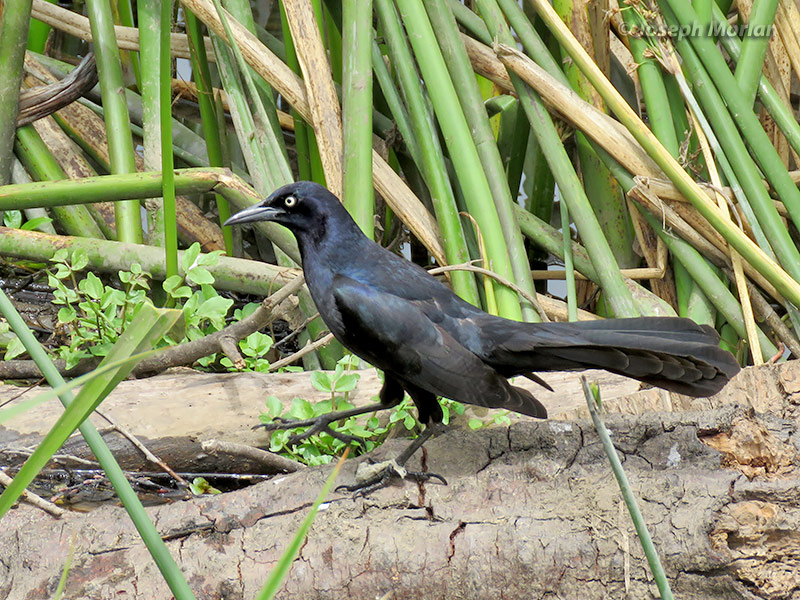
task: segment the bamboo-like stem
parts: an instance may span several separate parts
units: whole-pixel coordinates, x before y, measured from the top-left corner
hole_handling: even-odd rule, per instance
[[[767,31],[771,32],[774,22],[779,0],[754,0],[747,25],[747,30],[741,45],[741,53],[735,69],[735,76],[746,102],[752,106],[755,100],[762,75],[762,70],[770,39],[770,35],[763,35]]]
[[[786,206],[795,225],[800,227],[800,192],[789,176],[784,165],[754,112],[752,106],[741,92],[736,79],[729,69],[714,40],[706,36],[690,36],[689,40],[731,113],[736,116],[736,123],[764,174]],[[698,22],[698,16],[687,0],[662,0],[662,4],[668,5],[680,25],[690,25]],[[800,280],[800,256],[796,253],[792,259],[783,255],[775,248],[776,252],[782,261],[783,266]]]
[[[119,52],[116,43],[113,21],[109,4],[103,0],[87,0],[86,4],[89,16],[97,61],[111,161],[112,173],[129,173],[135,171],[133,144],[129,123],[129,115],[125,100]],[[116,208],[116,226],[118,239],[134,243],[142,241],[142,233],[139,203],[130,201],[118,204]]]
[[[36,227],[35,230],[44,233],[57,234],[46,210],[42,208],[31,208],[23,210],[27,221],[40,218],[47,218],[48,222],[43,222]],[[11,180],[14,184],[28,184],[33,182],[27,172],[18,159],[15,159],[12,167]]]
[[[567,201],[570,213],[589,252],[596,270],[614,313],[618,317],[629,316],[639,316],[640,312],[628,288],[620,274],[618,265],[588,200],[586,193],[577,176],[556,129],[541,99],[512,71],[511,76],[523,107],[529,120],[533,132],[546,158],[560,191],[562,199]],[[505,49],[512,51],[509,46],[499,45],[501,52],[506,55]]]
[[[639,264],[640,258],[633,249],[635,236],[626,201],[617,182],[595,152],[585,134],[577,132],[575,140],[579,170],[584,188],[592,191],[587,196],[608,243],[620,267],[633,267]],[[553,5],[563,21],[570,23],[571,29],[585,48],[589,49],[604,71],[608,71],[609,65],[602,57],[607,55],[608,36],[606,31],[608,26],[605,18],[597,19],[596,3],[585,0],[554,0]],[[582,99],[594,106],[601,112],[606,112],[603,101],[577,67],[566,61],[562,66],[571,87]],[[600,29],[607,34],[602,35]]]
[[[372,67],[372,0],[343,0],[343,36],[342,107],[344,152],[343,203],[364,233],[372,239],[374,235],[375,206],[372,179]]]
[[[636,71],[641,85],[644,102],[647,109],[648,120],[650,127],[655,135],[672,155],[677,158],[679,151],[679,143],[677,135],[661,70],[656,60],[652,55],[650,47],[644,39],[635,35],[628,35],[627,39],[631,53],[637,66]],[[642,22],[633,5],[627,2],[621,2],[620,9],[623,19],[629,31],[642,27]]]
[[[631,516],[636,532],[644,551],[662,600],[673,600],[673,596],[667,577],[628,480],[610,435],[599,413],[600,399],[598,390],[596,398],[586,378],[582,375],[581,380],[590,415],[607,456],[620,489],[622,496]]]
[[[64,248],[72,252],[79,249],[87,253],[89,268],[96,271],[115,274],[120,270],[130,270],[132,263],[137,263],[155,279],[162,280],[166,278],[163,257],[163,249],[151,246],[78,237],[58,236],[0,227],[0,254],[27,260],[48,261],[59,249]],[[283,286],[299,273],[299,269],[290,269],[256,261],[221,256],[217,264],[207,268],[214,277],[217,289],[235,291],[248,294],[268,296],[271,289]],[[179,261],[184,254],[179,252]]]
[[[714,205],[697,184],[660,143],[600,71],[545,0],[531,0],[539,15],[580,68],[589,78],[615,113],[691,203],[709,222],[716,230],[721,232],[732,246],[757,270],[761,272],[784,296],[797,306],[800,306],[800,283],[791,277],[740,230]],[[800,269],[799,260],[796,268]]]
[[[571,241],[571,233],[569,215],[567,204],[562,199],[559,203],[560,207],[564,254],[564,266],[566,277],[566,291],[568,310],[568,321],[577,321],[577,301]]]
[[[343,138],[340,106],[333,82],[326,52],[310,0],[297,0],[283,3],[302,73],[312,118],[309,123],[314,127],[328,189],[338,197],[342,198],[343,150]]]
[[[237,62],[239,71],[251,99],[252,111],[258,125],[256,132],[264,145],[270,168],[278,173],[274,178],[283,183],[293,182],[293,178],[278,116],[274,90],[261,78],[254,75],[244,59],[237,43],[234,43],[233,31],[225,12],[219,6],[219,2],[215,2],[218,14],[226,30],[226,35]],[[256,33],[256,26],[249,0],[224,0],[226,8],[230,11],[231,18],[236,20],[252,34]]]
[[[373,148],[373,176],[376,191],[382,195],[394,211],[440,263],[447,264],[437,225],[405,183],[377,152]],[[254,69],[261,76],[292,105],[304,119],[311,120],[311,112],[303,83],[292,70],[238,23],[229,19],[230,24],[245,59]],[[195,12],[196,16],[202,21],[216,34],[223,34],[224,30],[218,16],[208,0],[184,0],[183,4]]]
[[[493,202],[490,188],[452,81],[421,0],[403,0],[398,3],[403,21],[408,31],[413,33],[409,37],[425,83],[428,88],[433,106],[471,215],[475,218],[486,241],[490,269],[513,282],[514,276],[500,222]],[[495,284],[495,291],[501,316],[516,319],[521,319],[521,311],[517,294],[509,289]]]
[[[562,234],[551,225],[534,214],[520,207],[516,207],[515,214],[521,229],[524,234],[547,251],[560,259],[565,261],[564,250],[564,243]],[[591,280],[600,285],[600,279],[585,248],[573,240],[571,246],[574,265],[578,272],[585,278]]]
[[[512,104],[504,110],[501,116],[501,121],[497,144],[504,166],[509,189],[513,196],[517,195],[520,189],[530,133],[530,127],[523,110],[518,101],[512,99]]]
[[[425,6],[465,116],[468,121],[479,159],[491,191],[515,282],[519,286],[529,294],[534,292],[533,282],[530,276],[530,268],[521,233],[514,217],[512,207],[518,190],[510,190],[497,144],[467,55],[460,37],[456,21],[445,2],[429,2]],[[538,314],[534,307],[522,300],[522,314],[524,319],[530,321],[538,320]]]
[[[172,65],[169,45],[172,13],[172,0],[160,0],[161,4],[160,16],[159,65],[159,102],[162,184],[164,235],[164,245],[166,257],[166,272],[168,277],[178,273],[178,253],[176,198],[174,180],[174,161],[172,147],[172,98],[171,89]]]
[[[758,83],[758,97],[784,135],[794,151],[800,155],[800,125],[794,117],[791,107],[785,104],[776,90],[766,77],[762,75]],[[720,36],[720,40],[726,51],[735,61],[739,60],[742,44],[735,32],[730,26],[719,8],[716,4],[712,7],[715,26],[724,27],[726,32]]]
[[[657,218],[646,211],[642,213],[653,228],[667,245],[672,253],[684,266],[709,299],[735,330],[741,338],[747,339],[747,332],[741,306],[734,296],[699,252],[686,242],[665,232]],[[777,348],[759,328],[757,334],[762,348],[762,356],[766,361],[777,352]]]
[[[161,21],[160,16],[161,0],[142,0],[137,3],[138,21],[141,26],[140,34],[141,46],[139,53],[142,59],[140,73],[137,82],[141,94],[142,108],[142,138],[144,170],[162,170],[162,149],[160,107],[160,69]],[[148,223],[148,243],[159,246],[165,246],[165,216],[163,199],[159,193],[159,197],[150,199],[145,203]],[[170,138],[170,154],[172,151],[172,143]],[[171,102],[167,103],[171,112]]]
[[[0,19],[0,65],[4,65],[0,71],[0,186],[9,183],[13,161],[13,151],[17,122],[19,93],[23,75],[23,64],[29,24],[31,20],[31,0],[19,0],[13,3],[5,2]]]
[[[447,0],[448,6],[459,24],[471,33],[475,38],[488,45],[492,44],[492,37],[486,25],[480,17],[458,0]]]
[[[63,179],[65,175],[62,169],[31,124],[17,129],[17,143],[15,147],[16,154],[34,178],[42,182],[38,185],[48,186],[50,179]],[[71,206],[72,200],[68,196],[58,199],[58,208],[53,209],[53,214],[68,234],[78,235],[102,239],[104,235],[84,206]],[[4,210],[22,209],[23,206],[8,205]],[[13,189],[17,186],[4,186],[1,190]],[[77,185],[83,180],[73,180]]]
[[[213,97],[213,88],[200,23],[191,11],[186,10],[186,25],[190,43],[191,61],[197,93],[197,98],[206,145],[209,165],[213,167],[223,167],[223,154],[219,127]],[[226,199],[216,193],[215,197],[218,210],[220,225],[225,222],[230,215],[230,208]],[[233,235],[231,227],[222,227],[222,231],[227,254],[233,256]]]
[[[410,49],[395,8],[390,0],[375,0],[375,6],[390,53],[393,65],[407,106],[409,123],[405,128],[409,135],[402,131],[406,144],[431,193],[433,207],[442,235],[445,256],[449,264],[460,264],[469,261],[469,254],[457,207],[435,125],[432,119]],[[453,289],[459,296],[476,306],[481,304],[474,276],[470,272],[456,271],[451,274]],[[392,113],[404,114],[405,107],[396,106]],[[402,119],[396,119],[399,127]],[[376,57],[381,63],[384,59]]]
[[[758,337],[758,330],[750,301],[750,296],[743,270],[741,257],[734,249],[729,249],[729,254],[740,303],[742,308],[743,317],[753,363],[758,365],[763,363],[760,344]],[[712,184],[718,189],[722,184],[711,149],[701,127],[698,124],[695,128],[705,157],[705,161],[710,175]],[[725,198],[720,193],[714,192],[719,207],[722,212],[728,212],[728,206]],[[696,116],[693,112],[692,117],[696,121]]]

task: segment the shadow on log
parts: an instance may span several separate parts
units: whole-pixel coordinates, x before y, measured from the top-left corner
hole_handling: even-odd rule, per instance
[[[588,420],[520,422],[512,426],[475,432],[452,430],[427,444],[426,467],[448,478],[449,486],[405,484],[379,491],[366,499],[334,493],[318,516],[278,598],[331,599],[418,598],[593,599],[657,598],[647,565],[596,434]],[[771,392],[734,386],[731,404],[721,394],[707,410],[605,417],[677,597],[684,599],[790,599],[800,595],[800,509],[797,501],[800,385],[795,366],[746,370],[747,386],[759,386],[759,374],[768,379]],[[306,469],[238,491],[148,509],[199,599],[252,599],[309,509],[330,468]],[[0,531],[0,597],[12,599],[52,597],[71,544],[75,550],[64,597],[85,598],[168,599],[171,595],[121,507],[106,506],[87,514],[70,513],[59,521],[24,503],[4,517]],[[377,457],[394,455],[404,442],[395,441],[378,450]],[[339,480],[351,481],[358,461],[349,460]],[[742,391],[759,399],[756,407],[742,403]]]

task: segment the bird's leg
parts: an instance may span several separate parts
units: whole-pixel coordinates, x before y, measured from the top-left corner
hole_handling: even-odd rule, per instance
[[[405,469],[405,464],[417,450],[419,450],[430,437],[443,430],[445,426],[441,422],[441,410],[435,395],[415,387],[406,386],[416,405],[420,414],[427,422],[425,430],[402,451],[395,459],[372,465],[366,465],[367,473],[360,467],[356,475],[358,481],[351,485],[345,485],[337,487],[337,491],[344,490],[354,492],[358,495],[365,495],[389,485],[392,479],[397,477],[418,482],[425,482],[435,478],[447,486],[446,479],[437,473],[409,471]]]
[[[356,443],[363,445],[362,438],[338,432],[331,427],[332,424],[351,417],[387,409],[397,405],[403,398],[405,393],[398,381],[387,375],[382,388],[379,394],[380,402],[366,406],[327,413],[310,419],[300,420],[285,419],[278,417],[274,419],[272,423],[257,425],[268,431],[287,430],[303,427],[309,427],[304,432],[290,436],[286,442],[290,445],[294,445],[318,433],[326,433],[347,444]]]

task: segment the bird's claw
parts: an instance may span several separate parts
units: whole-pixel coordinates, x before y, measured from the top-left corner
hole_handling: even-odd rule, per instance
[[[435,479],[444,485],[448,485],[444,477],[436,473],[428,472],[408,471],[394,460],[370,465],[366,463],[361,464],[356,474],[356,484],[337,486],[336,491],[354,492],[355,497],[368,495],[373,492],[388,486],[395,478],[423,483]]]
[[[362,446],[362,449],[366,450],[364,440],[359,437],[339,432],[333,429],[330,425],[343,418],[332,413],[327,415],[321,415],[312,419],[298,420],[288,419],[281,417],[275,417],[271,423],[259,424],[256,428],[262,427],[267,431],[289,430],[304,427],[308,427],[304,432],[291,435],[287,440],[287,445],[295,445],[318,433],[326,433],[332,437],[346,444],[356,443]],[[333,419],[330,415],[334,415]]]

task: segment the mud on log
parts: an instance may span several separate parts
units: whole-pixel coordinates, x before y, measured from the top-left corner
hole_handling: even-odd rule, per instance
[[[280,598],[547,598],[556,599],[657,598],[643,555],[594,430],[587,420],[514,423],[511,427],[476,432],[452,431],[429,443],[426,467],[447,477],[450,486],[408,484],[379,491],[365,500],[336,494],[319,514],[281,593]],[[703,411],[607,416],[607,421],[677,596],[684,599],[789,599],[800,595],[800,509],[797,501],[800,383],[797,367],[790,365],[746,371],[744,383],[732,388],[733,404],[720,395]],[[252,598],[307,511],[329,470],[307,469],[235,492],[149,509],[199,599]],[[109,505],[87,514],[72,513],[58,520],[24,504],[4,517],[0,533],[0,597],[15,599],[52,596],[71,544],[75,549],[65,597],[168,599],[170,594],[121,508]],[[349,462],[341,478],[352,479],[356,461]],[[380,454],[397,453],[400,442],[385,445]]]

